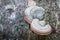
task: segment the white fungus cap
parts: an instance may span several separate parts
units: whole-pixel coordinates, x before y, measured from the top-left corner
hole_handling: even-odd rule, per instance
[[[34,30],[35,32],[41,33],[41,35],[45,35],[46,34],[46,35],[51,33],[51,30],[52,30],[51,26],[49,24],[45,25],[45,21],[39,21],[38,19],[33,19],[32,23],[31,23],[31,29]],[[46,33],[44,34],[44,33]],[[41,24],[41,25],[40,25]],[[45,25],[45,26],[44,25]],[[35,29],[35,30],[34,29]]]
[[[26,8],[25,13],[25,15],[29,16],[32,20],[33,16],[38,18],[42,19],[44,14],[45,14],[45,9],[44,9],[41,7],[36,6],[33,6]]]
[[[45,21],[39,21],[38,19],[33,19],[32,24],[36,29],[44,32],[44,31],[48,31],[49,29],[51,29],[51,26],[49,24],[45,25]],[[42,24],[40,25],[40,24]],[[42,26],[41,26],[42,25]],[[45,25],[45,26],[44,25]]]
[[[40,19],[42,19],[44,14],[45,14],[45,9],[41,7],[35,7],[33,10],[32,8],[31,15]]]

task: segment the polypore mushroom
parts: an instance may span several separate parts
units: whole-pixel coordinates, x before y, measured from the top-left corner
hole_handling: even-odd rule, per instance
[[[36,2],[32,0],[29,0],[28,2],[28,6],[36,6]]]
[[[31,23],[33,19],[38,18],[39,19],[43,19],[43,15],[46,13],[44,11],[46,10],[41,7],[36,6],[32,6],[27,8],[26,9],[24,15],[24,19],[29,23]]]
[[[50,25],[45,23],[45,21],[44,20],[40,21],[37,19],[33,19],[32,23],[31,24],[31,30],[35,33],[41,35],[47,35],[51,33],[52,31],[52,29]]]

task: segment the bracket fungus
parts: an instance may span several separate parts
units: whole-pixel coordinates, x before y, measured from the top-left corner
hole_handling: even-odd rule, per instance
[[[52,31],[52,29],[50,25],[45,23],[45,21],[44,20],[40,21],[37,19],[33,19],[32,23],[31,24],[31,30],[35,33],[41,35],[47,35],[51,33]]]
[[[43,19],[43,15],[46,13],[44,11],[46,10],[41,7],[36,6],[32,6],[27,8],[26,9],[24,15],[24,19],[29,23],[31,23],[33,19],[38,18],[39,19]]]
[[[44,18],[45,13],[45,9],[41,7],[36,6],[32,6],[27,8],[26,9],[24,14],[24,18],[31,26],[31,30],[37,34],[42,35],[47,35],[51,33],[52,31],[52,29],[50,25],[48,24],[46,24],[46,22]]]

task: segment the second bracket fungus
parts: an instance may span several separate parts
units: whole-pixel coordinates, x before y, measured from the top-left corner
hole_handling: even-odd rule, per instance
[[[31,24],[31,30],[35,33],[41,35],[47,35],[51,33],[52,31],[52,29],[50,25],[45,23],[45,21],[44,20],[40,21],[37,19],[33,19],[32,23]]]

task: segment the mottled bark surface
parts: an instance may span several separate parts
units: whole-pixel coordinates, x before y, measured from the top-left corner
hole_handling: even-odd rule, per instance
[[[57,21],[60,22],[60,9],[58,7],[56,3],[56,0],[33,0],[36,1],[37,4],[37,6],[41,6],[46,9],[46,19],[47,19],[47,21],[49,21],[50,25],[52,26],[53,29],[53,32],[50,35],[46,35],[46,36],[44,35],[45,36],[38,35],[31,31],[30,26],[24,19],[24,11],[26,9],[27,6],[27,1],[29,1],[29,0],[20,0],[16,2],[16,0],[14,1],[14,0],[11,1],[9,0],[9,1],[8,0],[2,0],[0,1],[0,26],[1,28],[0,28],[0,40],[60,40],[60,24],[57,23]],[[6,11],[4,11],[5,10],[4,7],[5,5],[14,4],[17,7],[15,12],[16,13],[16,19],[15,20],[10,20],[7,17],[10,16],[10,13],[7,14],[7,13],[5,13]],[[57,17],[56,15],[58,15]],[[55,29],[57,29],[55,30]],[[56,31],[57,30],[57,32]],[[4,9],[4,10],[3,10]],[[58,19],[58,20],[57,20]]]

